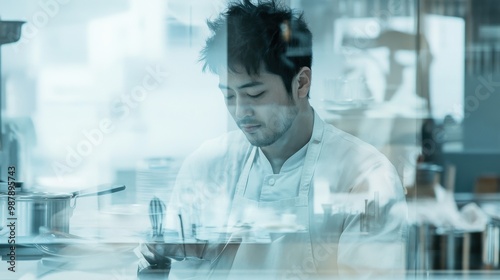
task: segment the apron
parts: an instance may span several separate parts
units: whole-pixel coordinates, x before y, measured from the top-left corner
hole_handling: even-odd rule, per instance
[[[250,276],[256,272],[263,273],[271,279],[290,278],[302,278],[306,275],[317,273],[314,261],[310,228],[310,214],[313,210],[310,199],[310,193],[315,163],[318,157],[321,146],[319,141],[312,139],[309,144],[301,176],[298,197],[268,202],[261,202],[249,199],[244,197],[250,171],[256,155],[256,147],[251,148],[250,155],[238,180],[230,213],[230,220],[235,221],[241,218],[245,209],[272,209],[278,214],[296,214],[296,223],[306,229],[299,232],[273,234],[271,243],[258,244],[250,242],[246,243],[241,243],[235,255],[229,276],[230,279],[240,279],[245,276]]]

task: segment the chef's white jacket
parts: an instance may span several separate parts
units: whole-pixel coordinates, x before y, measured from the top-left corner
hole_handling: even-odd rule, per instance
[[[312,178],[309,183],[309,215],[306,227],[312,248],[314,263],[310,265],[318,275],[339,276],[343,279],[350,276],[374,277],[379,274],[384,278],[392,275],[398,278],[405,269],[406,252],[407,212],[404,194],[397,172],[388,159],[372,146],[326,123],[315,113],[312,137],[307,146],[308,152],[316,146],[317,156],[305,156],[303,169],[311,170]],[[172,202],[169,211],[178,211],[183,214],[185,225],[196,224],[198,229],[219,229],[241,223],[258,228],[267,221],[251,219],[257,217],[261,220],[265,215],[249,215],[245,209],[241,209],[241,214],[246,211],[247,215],[239,216],[239,220],[231,220],[232,212],[239,206],[231,204],[235,196],[236,185],[239,180],[245,165],[250,160],[251,151],[256,148],[251,146],[240,130],[228,133],[205,143],[186,159],[179,173]],[[218,252],[212,252],[208,249],[203,252],[205,259],[218,258],[228,262],[227,266],[219,265],[225,269],[231,269],[231,258],[222,259],[219,245]],[[292,279],[309,278],[311,271],[309,266],[306,274],[296,273]],[[288,213],[293,213],[293,209],[283,209],[277,216]],[[291,251],[285,253],[292,254],[298,253]]]

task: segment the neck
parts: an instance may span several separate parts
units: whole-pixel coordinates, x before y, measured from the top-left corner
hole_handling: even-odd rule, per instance
[[[271,145],[260,148],[270,163],[275,174],[279,173],[285,161],[308,143],[312,135],[314,119],[314,113],[311,106],[308,109],[299,113],[288,131],[279,139]]]

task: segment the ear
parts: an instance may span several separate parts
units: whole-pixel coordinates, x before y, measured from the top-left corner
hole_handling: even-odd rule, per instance
[[[310,90],[311,82],[311,69],[308,67],[302,67],[296,77],[295,83],[298,83],[298,97],[301,98],[307,98],[308,95]]]

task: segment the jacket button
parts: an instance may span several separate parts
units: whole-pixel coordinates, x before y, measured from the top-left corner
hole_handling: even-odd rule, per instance
[[[275,184],[275,180],[276,179],[272,178],[270,180],[269,178],[268,184],[272,186]]]

